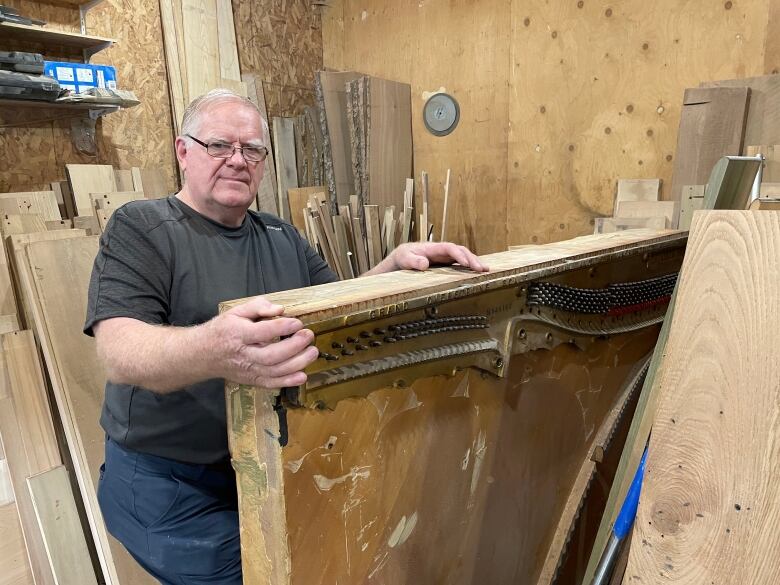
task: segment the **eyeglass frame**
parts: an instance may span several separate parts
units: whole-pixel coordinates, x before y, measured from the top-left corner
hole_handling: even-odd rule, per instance
[[[245,161],[249,163],[257,163],[264,162],[267,158],[270,150],[265,146],[255,146],[249,145],[235,146],[235,144],[230,144],[232,150],[229,155],[223,157],[214,155],[209,152],[209,145],[215,143],[206,143],[189,134],[185,134],[185,136],[191,139],[203,147],[208,155],[214,158],[225,160],[232,158],[238,149]],[[244,153],[244,148],[262,148],[265,152],[264,156],[258,160],[247,159]],[[218,141],[218,143],[224,144],[228,144],[226,141]]]

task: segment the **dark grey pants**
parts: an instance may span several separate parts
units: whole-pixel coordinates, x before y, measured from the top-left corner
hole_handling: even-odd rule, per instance
[[[108,438],[106,442],[105,464],[101,467],[98,498],[108,531],[123,544],[130,553],[144,568],[164,585],[200,585],[205,584],[242,585],[236,484],[234,472],[228,463],[217,465],[199,465],[187,464],[129,450]]]

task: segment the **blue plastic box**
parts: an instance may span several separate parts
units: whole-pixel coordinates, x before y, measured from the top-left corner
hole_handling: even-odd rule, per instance
[[[68,62],[60,62],[44,61],[44,74],[54,78],[58,81],[62,89],[68,89],[74,92],[78,93],[92,87],[97,87],[113,89],[117,89],[116,78],[116,71],[113,66]]]

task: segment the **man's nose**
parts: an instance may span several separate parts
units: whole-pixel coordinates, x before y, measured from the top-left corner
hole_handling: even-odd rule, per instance
[[[243,151],[239,148],[235,148],[232,155],[227,159],[227,163],[232,167],[236,167],[241,168],[247,166],[247,163],[243,155]]]

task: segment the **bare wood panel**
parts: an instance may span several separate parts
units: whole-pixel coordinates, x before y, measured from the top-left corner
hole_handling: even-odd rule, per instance
[[[244,74],[241,79],[246,85],[248,99],[257,105],[266,124],[263,139],[269,150],[264,166],[263,176],[258,191],[258,207],[260,211],[278,215],[276,179],[276,171],[273,151],[271,147],[269,118],[267,112],[264,91],[262,81],[254,75]]]
[[[58,583],[70,583],[82,585],[98,584],[83,533],[67,470],[64,466],[60,465],[47,471],[27,477],[27,484],[40,531],[42,535],[50,565]]]
[[[0,199],[6,199],[15,201],[20,213],[34,214],[38,214],[49,220],[61,219],[59,208],[54,191],[32,191],[30,192],[24,192],[6,193],[0,194]]]
[[[11,274],[11,268],[9,264],[9,256],[6,249],[5,237],[0,244],[0,315],[16,315],[18,310],[16,297],[14,291],[14,285]]]
[[[779,455],[773,447],[777,429],[778,388],[775,382],[780,371],[769,350],[778,343],[777,321],[780,316],[780,295],[773,279],[780,246],[780,213],[729,212],[696,212],[680,279],[677,302],[664,355],[656,382],[660,400],[653,426],[641,499],[634,531],[634,542],[647,542],[647,546],[632,546],[626,574],[629,582],[658,574],[668,583],[775,583],[780,563],[768,550],[773,550],[780,511],[777,485],[773,478]]]
[[[189,101],[219,86],[220,75],[219,68],[219,47],[217,25],[217,13],[215,0],[181,0],[183,20],[183,28],[182,33],[187,59],[187,97]]]
[[[29,567],[25,545],[20,525],[16,504],[12,503],[0,507],[0,532],[4,536],[0,541],[0,585],[36,585]]]
[[[115,178],[116,186],[118,191],[131,191],[134,189],[133,184],[132,170],[121,169],[115,169]]]
[[[161,169],[142,169],[134,166],[131,170],[133,181],[133,187],[125,190],[130,191],[143,192],[145,199],[156,199],[165,197],[171,193],[165,176]],[[124,189],[117,189],[120,191],[125,191]]]
[[[117,190],[113,166],[109,165],[67,164],[66,166],[68,177],[73,194],[77,215],[92,215],[90,193],[107,192],[113,192]]]
[[[348,203],[349,197],[354,191],[354,178],[352,162],[352,150],[347,121],[347,101],[346,84],[359,78],[360,74],[353,71],[333,72],[317,71],[318,89],[321,95],[321,106],[320,121],[323,135],[325,162],[325,173],[330,199],[340,205]]]
[[[696,88],[686,89],[680,122],[674,171],[671,191],[664,199],[681,201],[683,185],[701,185],[707,183],[711,172],[716,162],[723,156],[741,154],[744,140],[748,101],[751,90],[746,88]]]
[[[107,534],[96,498],[96,486],[104,452],[104,434],[98,423],[105,383],[105,373],[96,354],[94,340],[81,333],[87,300],[87,288],[92,266],[98,247],[98,237],[92,236],[55,241],[32,242],[28,245],[26,271],[34,287],[35,302],[31,307],[35,316],[36,332],[41,345],[82,497],[104,576],[112,584],[150,584],[155,581],[140,568],[119,543]],[[47,282],[59,282],[59,287],[48,287]]]
[[[617,209],[617,217],[624,218],[640,218],[663,217],[666,219],[666,227],[676,227],[680,207],[680,203],[676,201],[623,201],[618,204]]]
[[[290,209],[287,194],[289,189],[298,187],[293,120],[288,118],[277,118],[273,119],[272,127],[274,138],[273,142],[274,148],[274,156],[277,174],[277,182],[278,196],[277,200],[279,217],[288,221],[290,220]]]
[[[370,105],[368,112],[370,119],[368,131],[370,133],[368,159],[369,192],[364,203],[380,205],[380,216],[387,206],[394,205],[399,209],[403,207],[403,197],[407,178],[412,177],[411,89],[408,84],[373,77],[369,79]]]
[[[43,218],[40,214],[35,213],[33,214],[6,214],[0,224],[0,230],[4,238],[12,234],[46,231],[47,228]]]
[[[70,219],[62,219],[64,220],[52,221],[46,221],[45,224],[46,230],[50,231],[64,229],[73,229],[73,221]]]

